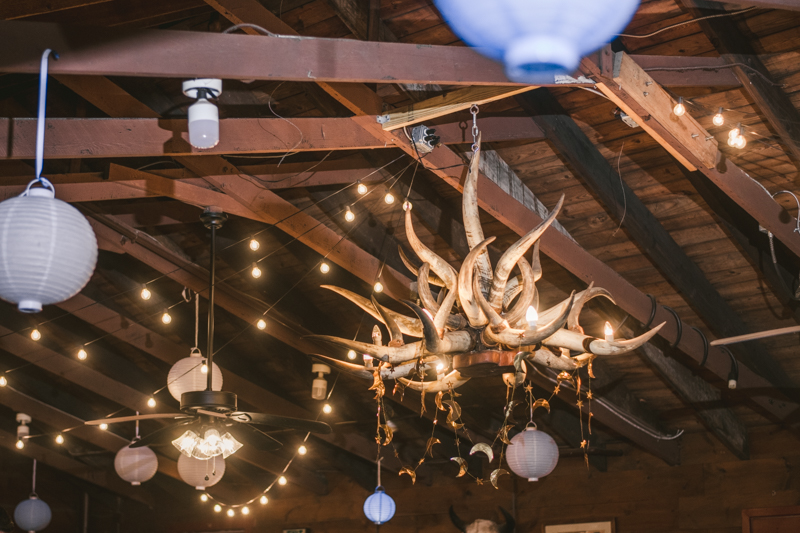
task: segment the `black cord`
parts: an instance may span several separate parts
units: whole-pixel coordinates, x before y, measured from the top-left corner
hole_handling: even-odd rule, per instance
[[[703,342],[704,348],[704,352],[703,357],[700,363],[700,367],[704,367],[706,363],[708,357],[710,344],[707,338],[703,332],[699,329],[693,326],[689,326],[694,330],[700,335]]]
[[[652,307],[651,308],[651,312],[648,320],[644,326],[644,329],[649,329],[656,315],[657,309],[657,303],[656,299],[653,295],[649,293],[645,295],[650,299]]]
[[[676,321],[677,333],[675,341],[670,345],[670,348],[675,348],[679,343],[682,337],[682,323],[676,311],[670,307],[666,306],[667,305],[662,305],[663,308],[668,311],[672,314]]]

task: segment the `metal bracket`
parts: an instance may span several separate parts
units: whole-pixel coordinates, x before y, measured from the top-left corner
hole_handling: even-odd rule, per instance
[[[383,115],[379,115],[375,118],[379,124],[382,124],[386,123],[390,120],[390,116],[387,114]]]

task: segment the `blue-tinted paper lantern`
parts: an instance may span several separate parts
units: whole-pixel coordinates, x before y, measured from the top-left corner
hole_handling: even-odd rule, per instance
[[[34,494],[28,499],[23,501],[17,505],[14,514],[14,520],[19,528],[30,533],[41,531],[49,525],[52,516],[51,511],[48,505]]]
[[[384,492],[383,486],[378,486],[373,494],[367,498],[364,504],[364,512],[367,518],[375,524],[379,525],[388,522],[394,516],[396,508],[394,500]]]
[[[480,53],[505,64],[507,76],[513,81],[524,83],[553,83],[555,75],[570,74],[578,68],[581,57],[597,49],[614,38],[628,24],[639,5],[639,0],[497,0],[490,2],[483,0],[433,0],[451,29],[466,43],[477,48]]]

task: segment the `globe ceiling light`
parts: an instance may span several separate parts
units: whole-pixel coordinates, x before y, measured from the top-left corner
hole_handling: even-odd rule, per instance
[[[530,0],[499,0],[492,2],[477,0],[433,0],[435,4],[452,30],[467,44],[476,48],[479,53],[505,64],[507,76],[513,81],[532,84],[553,83],[555,75],[565,75],[577,70],[581,57],[599,48],[621,32],[633,16],[639,4],[639,0],[551,0],[547,2],[534,2]]]
[[[224,459],[217,457],[210,460],[202,460],[182,455],[178,458],[177,466],[179,474],[182,480],[191,486],[193,486],[198,490],[203,490],[218,483],[222,478],[225,472],[226,466]]]
[[[556,443],[548,434],[537,430],[536,425],[531,421],[525,430],[513,437],[506,453],[508,465],[514,473],[531,481],[536,481],[552,472],[559,460],[559,451]]]
[[[201,431],[202,437],[191,430],[187,430],[179,437],[171,442],[184,456],[202,460],[207,460],[220,455],[226,458],[242,447],[242,443],[238,442],[228,431],[221,436],[217,429],[212,427]]]
[[[188,116],[189,143],[197,149],[211,149],[219,143],[219,114],[217,106],[210,102],[208,98],[218,98],[222,92],[222,79],[195,79],[183,82],[183,93],[190,98],[197,98],[196,102],[189,107]]]
[[[172,366],[168,374],[167,384],[169,393],[178,401],[180,402],[182,394],[186,392],[201,391],[206,389],[207,383],[207,369],[205,374],[203,368],[204,359],[198,348],[192,348],[189,356],[178,361]],[[212,363],[213,369],[213,390],[218,391],[222,390],[223,382],[223,377],[220,369],[216,363]]]

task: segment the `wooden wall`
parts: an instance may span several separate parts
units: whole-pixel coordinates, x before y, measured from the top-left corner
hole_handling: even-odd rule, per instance
[[[752,459],[740,462],[708,433],[696,433],[682,437],[683,465],[671,467],[647,454],[627,445],[617,445],[625,453],[620,457],[610,457],[608,472],[587,471],[582,458],[562,458],[554,473],[537,483],[528,483],[518,478],[501,477],[500,490],[495,490],[488,482],[482,486],[454,477],[456,466],[440,468],[448,475],[436,475],[431,486],[418,484],[412,488],[409,477],[383,479],[386,490],[395,499],[398,509],[393,520],[380,528],[382,533],[456,533],[447,516],[451,503],[465,520],[496,517],[498,504],[515,511],[518,521],[517,533],[542,532],[544,524],[593,521],[614,519],[617,533],[650,532],[740,533],[743,509],[800,505],[800,449],[797,438],[770,425],[750,430]],[[312,533],[341,533],[373,530],[362,514],[362,504],[369,493],[345,479],[331,476],[332,493],[323,497],[307,497],[290,488],[263,508],[257,505],[250,517],[228,518],[199,507],[193,511],[199,519],[172,525],[172,532],[236,529],[251,532],[278,532],[286,528],[305,527]]]

